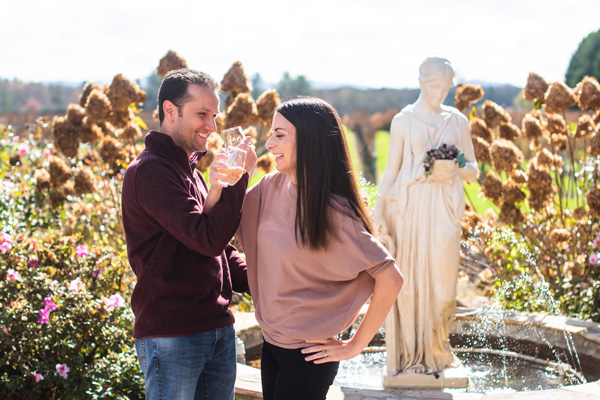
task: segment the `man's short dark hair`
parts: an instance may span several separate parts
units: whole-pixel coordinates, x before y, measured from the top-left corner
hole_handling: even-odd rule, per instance
[[[159,121],[162,127],[164,116],[163,104],[166,100],[170,101],[177,106],[178,110],[190,99],[187,89],[190,84],[196,84],[210,89],[216,91],[220,91],[220,84],[216,81],[208,74],[187,68],[183,68],[171,71],[163,78],[158,94],[158,105]]]

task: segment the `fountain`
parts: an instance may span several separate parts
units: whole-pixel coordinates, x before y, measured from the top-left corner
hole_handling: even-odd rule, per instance
[[[338,377],[329,392],[328,399],[434,399],[517,399],[523,396],[531,398],[584,400],[582,399],[600,399],[600,324],[563,317],[531,313],[502,312],[486,308],[476,310],[458,309],[450,338],[453,348],[462,359],[470,375],[471,381],[480,380],[467,389],[442,388],[423,390],[416,388],[408,390],[385,389],[382,383],[382,372],[385,359],[381,338],[361,355],[352,360],[344,361]],[[235,391],[240,399],[257,399],[262,397],[260,386],[260,370],[238,363],[238,378]],[[246,343],[247,351],[256,355],[260,353],[260,329],[250,314],[244,317],[237,315],[236,331]],[[495,355],[500,365],[497,373],[489,379],[488,360],[490,354]],[[532,382],[521,382],[522,365],[514,368],[516,363],[525,364],[525,372],[532,375]],[[460,353],[464,349],[468,355],[486,355],[476,358],[473,369],[468,358]],[[585,379],[589,383],[577,383]],[[486,346],[486,351],[478,350]]]

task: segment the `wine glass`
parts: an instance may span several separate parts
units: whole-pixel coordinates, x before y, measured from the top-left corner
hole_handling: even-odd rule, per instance
[[[221,173],[227,176],[220,181],[223,183],[225,183],[231,186],[235,184],[241,177],[245,171],[244,167],[246,158],[246,151],[239,148],[230,145],[225,151],[227,158],[223,162],[227,165],[227,169],[217,169],[217,172]]]
[[[223,130],[223,136],[225,149],[232,147],[236,147],[243,142],[245,136],[241,127],[239,126],[234,127]]]

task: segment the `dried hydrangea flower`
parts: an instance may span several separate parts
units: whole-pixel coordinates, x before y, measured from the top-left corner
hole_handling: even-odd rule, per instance
[[[139,104],[145,102],[146,98],[146,94],[139,86],[136,82],[132,81],[121,74],[117,74],[114,78],[106,93],[114,110],[119,111],[124,111],[128,109],[131,104]]]
[[[83,126],[83,120],[86,115],[86,110],[82,107],[76,104],[70,104],[67,109],[66,118],[69,122],[75,126]]]
[[[568,246],[571,240],[571,236],[570,232],[566,229],[553,229],[550,233],[549,237],[552,244],[554,244],[557,248],[561,250],[565,250]]]
[[[269,126],[271,125],[274,113],[277,107],[280,105],[281,101],[279,95],[275,89],[271,89],[264,92],[260,95],[256,101],[257,110],[258,114],[258,122],[264,125]]]
[[[547,83],[542,77],[535,73],[530,72],[528,76],[527,82],[525,87],[523,91],[524,98],[529,101],[543,100],[548,87]]]
[[[224,146],[224,141],[220,134],[214,132],[209,135],[207,142],[207,151],[205,155],[201,158],[196,167],[199,171],[203,172],[207,170],[215,159],[215,154]]]
[[[567,135],[567,125],[565,120],[562,115],[554,113],[549,115],[548,113],[546,126],[548,131],[552,134],[556,134]]]
[[[83,121],[83,124],[80,130],[80,136],[81,142],[86,143],[96,143],[102,140],[104,136],[102,129],[97,125],[89,121],[86,116]]]
[[[525,171],[518,169],[513,173],[513,175],[511,177],[512,180],[519,185],[527,182],[527,174]]]
[[[517,203],[521,202],[526,199],[526,194],[520,189],[520,185],[512,180],[508,180],[503,186],[502,191],[503,195],[503,199],[505,203]]]
[[[596,156],[600,156],[600,132],[597,130],[590,140],[590,145],[588,148],[588,153],[591,155]]]
[[[215,131],[220,135],[221,135],[223,131],[225,123],[225,113],[223,112],[219,112],[216,117],[215,120],[217,130]]]
[[[474,117],[470,122],[470,131],[472,137],[479,137],[486,141],[489,145],[493,140],[492,132],[490,128],[488,128],[484,121],[480,118]]]
[[[561,112],[576,104],[576,99],[572,90],[565,83],[556,81],[550,84],[544,98],[546,111],[549,113],[554,113]]]
[[[499,219],[502,223],[511,225],[516,226],[520,224],[524,221],[524,217],[520,210],[514,203],[508,202],[504,202],[501,207],[501,210],[499,215]]]
[[[504,139],[496,139],[491,146],[491,155],[493,167],[499,172],[505,171],[508,175],[512,175],[523,160],[523,154],[519,148],[513,143]]]
[[[502,122],[506,123],[511,122],[511,117],[502,107],[495,103],[487,99],[484,103],[483,108],[484,120],[487,126],[491,129],[498,127]]]
[[[161,59],[157,68],[157,73],[162,79],[169,71],[175,70],[183,68],[187,68],[187,64],[186,60],[177,53],[173,51],[169,50]]]
[[[256,139],[257,134],[257,130],[256,127],[253,126],[249,126],[249,127],[243,130],[244,134],[244,136],[248,136],[252,138],[253,140]]]
[[[77,156],[79,145],[79,140],[80,128],[74,125],[65,117],[55,116],[52,122],[53,143],[56,149],[66,156],[72,158]]]
[[[563,134],[552,134],[550,138],[550,140],[552,144],[557,151],[563,151],[567,149],[568,145],[568,136]]]
[[[477,161],[491,163],[491,159],[490,144],[486,141],[480,137],[474,136],[476,137],[472,137],[472,141],[476,158]]]
[[[95,184],[96,180],[94,175],[92,171],[88,168],[83,168],[79,169],[75,175],[74,182],[74,187],[75,195],[80,196],[89,193],[95,192]]]
[[[72,172],[62,159],[58,157],[50,157],[49,163],[50,183],[52,187],[60,187],[71,178]]]
[[[270,152],[264,154],[258,158],[256,166],[262,171],[266,174],[267,174],[271,172],[275,169],[276,162],[275,164],[275,159],[274,155]]]
[[[135,116],[133,112],[130,107],[125,108],[127,109],[121,110],[117,110],[113,109],[110,115],[108,120],[111,124],[117,128],[124,128],[133,120]]]
[[[93,90],[97,90],[101,92],[104,92],[104,87],[101,85],[96,83],[90,82],[89,82],[84,85],[82,92],[79,99],[79,105],[84,108],[86,104],[89,96]]]
[[[85,105],[86,113],[87,117],[90,122],[95,123],[103,121],[109,118],[112,109],[111,104],[109,99],[104,92],[97,90],[92,90],[89,96]]]
[[[572,136],[576,139],[585,138],[591,136],[594,132],[595,124],[591,116],[586,114],[579,117],[574,135]]]
[[[37,169],[34,173],[33,178],[35,179],[36,183],[36,188],[38,192],[40,192],[46,190],[50,188],[50,175],[46,169]]]
[[[575,89],[575,93],[577,98],[577,102],[579,106],[583,111],[589,108],[596,110],[600,109],[600,85],[595,77],[585,76],[581,82],[579,82]]]
[[[482,183],[482,193],[484,197],[491,200],[496,204],[500,204],[502,197],[502,182],[498,174],[494,171],[489,171],[484,179]]]
[[[514,141],[520,137],[521,137],[521,132],[517,126],[509,122],[510,123],[501,123],[499,127],[499,137],[510,141]]]
[[[126,155],[124,151],[121,147],[119,143],[115,138],[109,136],[105,136],[100,144],[100,155],[103,161],[107,164],[111,165],[115,165],[120,163],[126,160]]]
[[[588,212],[584,205],[576,208],[572,211],[572,215],[574,219],[581,222],[582,221],[587,221],[588,216]]]
[[[554,189],[552,185],[552,176],[546,171],[536,168],[533,158],[528,165],[528,171],[527,188],[529,189],[530,195],[528,201],[529,206],[540,212],[543,208],[552,203],[552,197],[554,193]]]
[[[256,105],[249,93],[242,93],[237,95],[234,101],[227,109],[227,110],[224,128],[228,128],[236,126],[246,127],[249,124],[257,121],[258,115]]]
[[[459,110],[463,110],[469,106],[469,105],[482,99],[484,92],[481,86],[472,84],[467,84],[459,86],[456,90],[455,99],[455,107]]]
[[[222,88],[223,92],[239,94],[242,93],[250,93],[252,90],[252,85],[249,78],[245,73],[240,61],[236,61],[230,68],[224,77],[221,83]]]
[[[536,169],[547,171],[551,168],[554,161],[554,156],[551,152],[546,149],[543,149],[537,153],[533,160]]]
[[[543,130],[542,124],[539,119],[529,113],[524,116],[522,123],[522,131],[524,135],[530,139],[538,138],[542,136]]]
[[[124,128],[117,132],[117,137],[121,140],[127,142],[134,142],[136,138],[140,137],[142,136],[142,132],[138,124],[132,121],[130,121]]]

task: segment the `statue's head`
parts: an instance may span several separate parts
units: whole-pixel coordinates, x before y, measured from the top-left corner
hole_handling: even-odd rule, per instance
[[[439,80],[448,81],[451,87],[453,84],[454,70],[449,60],[439,57],[429,57],[424,60],[419,69],[419,79],[420,83],[423,83],[435,80]]]
[[[419,69],[419,78],[421,90],[421,99],[435,109],[443,103],[447,96],[449,91],[453,84],[454,71],[450,63],[447,59],[438,57],[429,57],[423,61]]]

